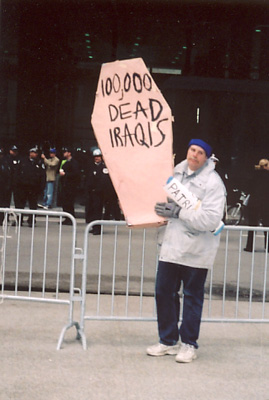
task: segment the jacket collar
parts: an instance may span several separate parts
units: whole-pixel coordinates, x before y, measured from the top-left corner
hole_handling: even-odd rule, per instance
[[[188,176],[195,176],[199,175],[203,173],[203,171],[207,171],[207,172],[211,171],[215,169],[215,165],[213,161],[211,159],[207,159],[207,160],[203,166],[199,169],[195,171],[190,175]],[[186,159],[182,161],[182,162],[175,166],[174,171],[176,173],[182,174],[187,174],[188,168],[188,164],[187,159]]]

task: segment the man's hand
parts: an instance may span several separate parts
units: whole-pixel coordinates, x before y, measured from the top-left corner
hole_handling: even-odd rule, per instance
[[[165,203],[158,202],[155,206],[155,210],[156,214],[165,218],[178,218],[178,217],[181,207],[177,205],[177,204],[173,202]]]

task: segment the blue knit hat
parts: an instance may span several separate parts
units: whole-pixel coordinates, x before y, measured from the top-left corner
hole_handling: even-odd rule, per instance
[[[212,147],[208,144],[202,140],[200,139],[191,139],[191,140],[188,145],[188,149],[191,145],[196,145],[202,147],[205,152],[208,159],[211,156],[212,152]]]

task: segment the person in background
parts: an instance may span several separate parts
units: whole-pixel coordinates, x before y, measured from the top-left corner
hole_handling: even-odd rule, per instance
[[[19,166],[20,166],[21,159],[18,148],[16,145],[12,145],[9,149],[9,153],[6,157],[7,162],[9,166],[10,172],[10,182],[8,186],[8,194],[7,194],[9,199],[8,204],[9,202],[8,207],[10,207],[12,202],[12,195],[13,197],[13,201],[16,208],[20,208],[18,206],[18,196],[19,196],[17,183],[16,182],[16,178]]]
[[[110,176],[108,174],[104,194],[104,217],[103,215],[104,220],[115,220],[119,221],[119,220],[123,219],[120,208],[119,203],[118,197],[111,180]]]
[[[247,209],[248,209],[249,226],[258,226],[261,222],[263,226],[269,227],[269,211],[266,199],[269,198],[269,163],[268,159],[261,159],[258,165],[255,165],[254,171],[250,183],[249,188],[249,192],[250,196]],[[253,242],[254,232],[249,230],[248,234],[246,246],[243,251],[249,252],[253,252]],[[264,246],[269,250],[269,243],[267,246],[267,233],[265,230],[264,235]]]
[[[30,210],[36,210],[37,206],[38,198],[40,194],[44,187],[45,179],[45,170],[39,162],[39,158],[38,149],[36,147],[29,149],[29,157],[22,159],[19,165],[16,176],[16,181],[18,188],[18,197],[17,208],[24,209],[28,201]],[[31,227],[33,223],[33,215],[29,214],[27,222],[29,227]],[[21,219],[21,224],[23,224],[23,216]]]
[[[90,162],[86,171],[86,179],[85,184],[86,190],[85,197],[86,201],[85,206],[85,218],[87,224],[93,221],[102,219],[103,210],[104,204],[104,194],[109,180],[110,180],[109,176],[108,171],[104,162],[103,162],[101,150],[98,148],[94,149],[92,154],[93,158]],[[100,235],[101,231],[100,225],[95,225],[90,232],[94,235]]]
[[[62,166],[62,167],[59,171],[61,179],[61,187],[62,205],[63,211],[69,213],[75,217],[75,212],[74,208],[76,193],[79,181],[80,174],[78,162],[72,157],[72,149],[69,147],[64,147],[63,150],[63,156],[66,161]],[[68,218],[64,218],[63,225],[72,225],[72,221]]]
[[[147,348],[147,354],[153,356],[176,355],[175,361],[182,363],[188,363],[197,358],[197,350],[204,296],[204,287],[208,270],[212,268],[221,237],[212,233],[221,222],[223,215],[226,193],[224,185],[220,177],[215,171],[215,164],[210,158],[212,151],[211,145],[200,139],[192,139],[189,143],[186,159],[174,167],[174,177],[180,181],[186,188],[201,200],[201,204],[198,209],[192,209],[182,208],[172,201],[165,203],[156,203],[155,212],[168,220],[165,230],[160,252],[155,291],[159,338],[159,343]],[[179,290],[183,282],[183,301],[182,322],[178,328],[180,305]],[[182,341],[178,345],[179,335]]]
[[[50,148],[49,153],[50,157],[48,158],[47,159],[44,153],[41,154],[41,159],[42,157],[46,170],[46,184],[44,192],[43,203],[44,204],[38,204],[38,206],[44,209],[47,209],[52,208],[53,199],[56,177],[58,166],[60,161],[56,155],[56,149],[54,148]]]
[[[66,162],[67,160],[63,158],[60,162],[59,173],[56,177],[56,191],[57,189],[56,203],[58,207],[62,207],[62,183],[60,173],[61,170],[63,170],[63,166]]]

